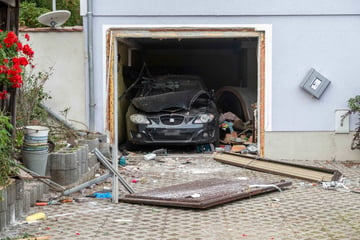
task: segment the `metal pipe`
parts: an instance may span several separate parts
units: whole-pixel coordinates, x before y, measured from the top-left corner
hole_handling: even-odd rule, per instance
[[[95,103],[94,82],[94,72],[93,51],[93,25],[92,27],[93,19],[93,1],[91,0],[87,0],[87,40],[88,62],[88,72],[89,102],[89,130],[91,131],[95,131]]]
[[[117,162],[118,154],[118,102],[118,95],[117,66],[117,62],[113,61],[115,62],[113,72],[114,70],[113,85],[114,85],[113,92],[113,99],[114,103],[113,108],[113,125],[114,123],[113,136],[112,157],[112,165],[113,167],[117,172],[118,168],[118,160]],[[112,189],[113,193],[112,200],[113,204],[118,202],[118,183],[116,174],[114,174],[113,179],[113,184]],[[118,52],[117,51],[117,46],[114,42],[114,50],[113,48],[114,54],[114,58],[118,55],[114,53]],[[110,41],[113,41],[112,35]]]
[[[39,182],[40,181],[46,184],[50,187],[57,191],[64,191],[65,189],[66,188],[49,179],[45,179],[39,178]],[[29,169],[24,166],[21,166],[20,164],[20,168],[21,168],[25,171],[31,174],[32,175],[36,176],[40,176],[39,174]]]
[[[55,11],[56,11],[56,0],[53,0],[52,3],[52,10]]]
[[[129,193],[135,193],[135,192],[132,188],[126,181],[119,173],[117,170],[117,166],[115,170],[112,165],[104,155],[96,148],[95,147],[94,152],[95,154],[101,163],[112,172],[112,173],[118,177],[118,179],[122,185],[126,188]]]
[[[76,128],[64,119],[49,108],[44,105],[45,104],[40,103],[39,106],[45,110],[46,110],[49,115],[54,118],[68,128],[74,130],[76,130]]]
[[[99,183],[104,181],[108,178],[112,176],[112,174],[111,173],[107,173],[98,177],[80,185],[65,191],[64,191],[63,195],[69,195],[78,191],[82,190],[84,188],[91,186],[91,185]]]

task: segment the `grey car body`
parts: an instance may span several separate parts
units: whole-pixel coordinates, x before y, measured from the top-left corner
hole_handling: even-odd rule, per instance
[[[218,115],[212,95],[199,77],[190,75],[165,75],[156,77],[144,79],[137,88],[136,93],[129,106],[126,116],[128,142],[139,145],[158,144],[178,145],[191,144],[202,144],[216,142],[218,139]]]

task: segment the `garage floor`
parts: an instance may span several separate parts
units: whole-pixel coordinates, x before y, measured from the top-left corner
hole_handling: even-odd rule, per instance
[[[0,235],[0,237],[10,237],[21,236],[25,233],[35,236],[51,236],[51,239],[124,239],[128,240],[151,239],[204,239],[209,240],[228,239],[270,239],[359,239],[360,233],[360,194],[337,190],[325,190],[319,185],[299,180],[249,170],[216,162],[212,159],[212,154],[172,154],[147,161],[143,160],[143,155],[128,156],[126,167],[121,169],[122,174],[137,192],[206,178],[246,179],[254,183],[261,181],[275,182],[283,179],[294,183],[288,189],[282,192],[274,192],[226,204],[205,210],[197,210],[123,203],[113,204],[107,199],[84,198],[84,196],[96,191],[109,188],[111,183],[107,182],[95,187],[73,195],[74,198],[81,198],[84,202],[65,203],[61,205],[40,206],[32,207],[31,213],[42,211],[46,213],[48,219],[30,224],[20,222]],[[349,165],[339,162],[325,162],[303,161],[296,163],[340,170],[346,177],[346,185],[354,189],[360,189],[360,164]],[[126,194],[125,190],[121,189],[121,195]]]

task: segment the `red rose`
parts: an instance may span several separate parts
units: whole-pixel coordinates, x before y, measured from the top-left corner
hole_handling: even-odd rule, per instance
[[[31,40],[30,39],[30,35],[29,37],[28,33],[26,33],[25,36],[24,36],[27,41]]]

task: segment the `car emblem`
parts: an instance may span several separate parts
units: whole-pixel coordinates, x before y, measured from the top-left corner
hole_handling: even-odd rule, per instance
[[[169,122],[174,123],[175,121],[175,119],[174,118],[170,118],[169,121]]]

